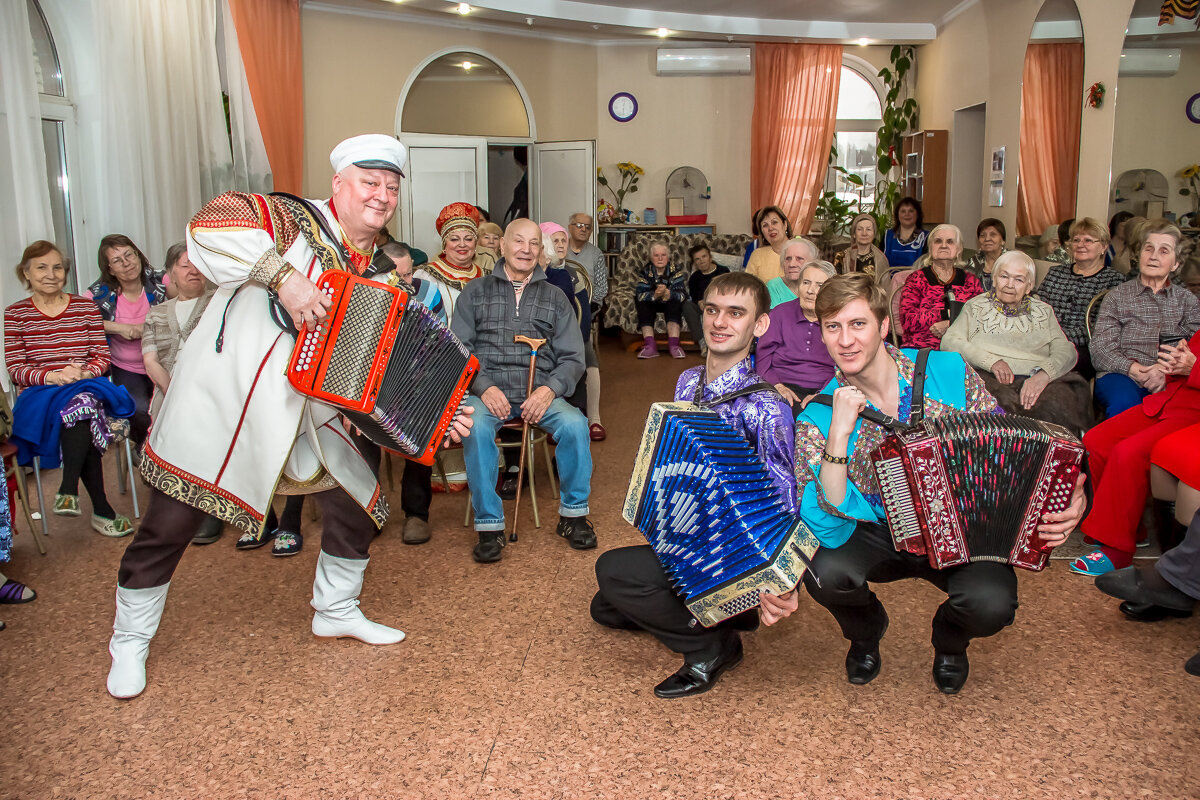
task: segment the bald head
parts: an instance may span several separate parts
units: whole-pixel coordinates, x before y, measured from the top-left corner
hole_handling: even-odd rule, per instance
[[[505,230],[501,245],[502,252],[509,277],[516,280],[526,280],[536,267],[542,244],[542,231],[536,223],[526,218],[520,218],[512,221]]]

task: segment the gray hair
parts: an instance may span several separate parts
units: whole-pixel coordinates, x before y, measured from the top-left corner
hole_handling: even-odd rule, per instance
[[[940,230],[948,230],[954,233],[956,242],[958,247],[958,252],[956,255],[956,260],[961,258],[964,248],[964,242],[961,230],[958,226],[948,223],[943,223],[934,227],[927,238],[927,242],[931,243]]]
[[[809,268],[815,268],[821,270],[827,277],[833,277],[836,273],[836,268],[830,262],[822,260],[814,260],[807,263],[804,268],[805,270]],[[803,276],[803,270],[801,274]]]
[[[803,237],[796,237],[786,242],[780,254],[780,268],[783,269],[786,256],[790,249],[798,244],[808,246],[810,256],[807,260],[806,267],[808,262],[817,261],[820,257],[820,249],[810,240]]]
[[[187,247],[185,242],[177,242],[169,247],[166,253],[163,264],[164,271],[170,271],[187,251]]]
[[[558,257],[553,241],[551,233],[542,231],[542,249],[546,256],[547,262],[547,269],[554,268],[561,266],[564,260]]]
[[[1009,250],[999,256],[993,267],[993,276],[997,275],[1000,269],[1010,265],[1024,267],[1029,281],[1029,289],[1032,293],[1036,280],[1036,266],[1032,258],[1020,250]]]
[[[668,255],[670,255],[670,245],[665,241],[657,240],[650,243],[648,251],[652,258],[655,249],[660,247],[667,251]]]

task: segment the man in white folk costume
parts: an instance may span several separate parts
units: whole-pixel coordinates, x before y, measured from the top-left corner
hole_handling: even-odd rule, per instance
[[[141,471],[152,491],[147,512],[119,567],[108,692],[119,699],[137,696],[145,689],[148,646],[158,627],[172,574],[204,514],[211,514],[244,531],[258,531],[274,493],[312,493],[323,514],[322,544],[313,587],[313,634],[322,637],[352,637],[376,646],[401,642],[404,632],[367,620],[358,607],[370,541],[389,513],[375,476],[356,449],[335,409],[297,393],[285,377],[297,329],[316,327],[331,302],[313,283],[322,271],[335,268],[369,276],[376,235],[394,215],[407,151],[393,137],[370,133],[345,140],[332,150],[332,198],[314,203],[285,195],[267,196],[230,192],[213,199],[189,223],[187,241],[190,260],[218,289],[200,323],[179,354],[173,380],[146,445]],[[470,417],[457,416],[450,435],[457,440],[469,432]]]

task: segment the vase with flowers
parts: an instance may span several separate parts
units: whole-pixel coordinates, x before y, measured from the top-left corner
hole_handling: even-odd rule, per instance
[[[1179,189],[1179,194],[1191,198],[1192,206],[1190,223],[1192,227],[1200,227],[1200,164],[1193,164],[1181,170],[1179,175],[1183,180],[1184,185]]]
[[[616,201],[617,214],[623,217],[629,216],[629,212],[625,209],[623,202],[627,194],[631,194],[637,191],[639,178],[645,174],[643,168],[632,162],[621,162],[616,165],[620,174],[620,183],[615,189],[605,176],[602,167],[597,167],[597,182],[602,186],[608,189]]]

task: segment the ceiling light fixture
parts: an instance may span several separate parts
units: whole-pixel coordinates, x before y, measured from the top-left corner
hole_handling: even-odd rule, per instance
[[[468,72],[477,65],[476,65],[468,60],[465,60],[459,65],[463,70]]]
[[[471,13],[473,9],[469,4],[465,2],[460,2],[457,7],[457,13],[461,15],[467,15]]]
[[[858,40],[858,44],[865,47],[870,44],[870,39],[866,37],[863,37]]]
[[[669,36],[671,32],[670,30],[664,27],[660,27],[655,31],[656,35],[660,38],[665,38]]]

